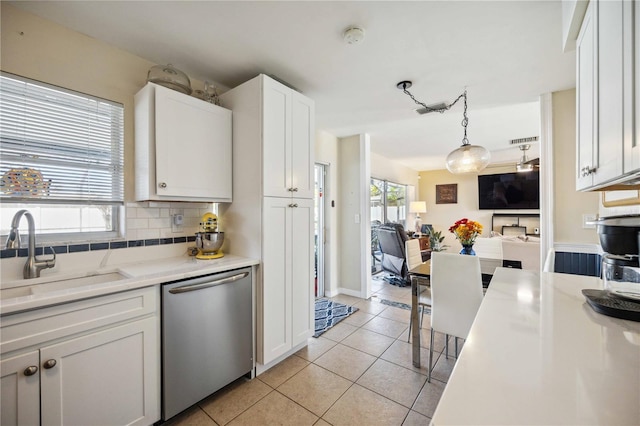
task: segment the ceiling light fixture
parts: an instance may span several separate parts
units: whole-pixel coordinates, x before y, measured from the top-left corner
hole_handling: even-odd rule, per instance
[[[530,163],[526,154],[526,151],[530,148],[530,144],[519,145],[519,148],[522,152],[522,157],[518,163],[516,163],[516,172],[530,172],[534,170],[534,164]]]
[[[467,115],[467,94],[466,90],[460,95],[450,104],[440,104],[429,107],[424,103],[417,100],[408,90],[412,85],[412,81],[402,81],[397,84],[397,88],[401,90],[413,100],[414,102],[423,107],[419,110],[423,114],[427,112],[438,112],[443,113],[455,105],[460,99],[464,99],[464,108],[463,119],[461,123],[464,129],[464,135],[461,146],[449,154],[446,159],[446,167],[452,174],[459,174],[479,172],[485,168],[489,164],[490,158],[490,152],[485,148],[478,145],[471,145],[467,137],[468,116]]]

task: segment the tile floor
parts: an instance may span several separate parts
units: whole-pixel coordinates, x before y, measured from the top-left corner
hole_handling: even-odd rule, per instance
[[[369,301],[339,294],[334,300],[356,306],[359,310],[317,338],[310,338],[308,346],[252,380],[240,379],[166,423],[168,425],[371,425],[427,425],[435,409],[455,362],[452,356],[438,358],[432,376],[432,382],[427,384],[427,371],[429,336],[429,315],[424,316],[421,332],[421,368],[414,368],[411,361],[411,345],[407,342],[410,311],[380,303],[380,298],[411,304],[410,287],[398,288],[376,278],[372,283],[373,296]],[[442,351],[444,337],[438,334],[434,350]]]

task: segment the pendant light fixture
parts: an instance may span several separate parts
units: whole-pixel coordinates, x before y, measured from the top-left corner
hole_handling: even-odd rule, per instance
[[[464,99],[464,108],[463,119],[461,123],[464,129],[464,135],[461,146],[450,153],[446,159],[446,167],[451,173],[455,174],[476,173],[481,171],[489,165],[490,158],[490,154],[488,150],[481,146],[470,144],[467,135],[468,118],[467,113],[467,94],[466,90],[460,95],[451,104],[441,104],[429,106],[417,100],[407,89],[413,84],[409,81],[403,81],[397,84],[397,88],[402,90],[406,94],[416,103],[422,106],[418,113],[424,114],[431,112],[438,112],[442,113],[448,110],[457,103],[460,99]]]

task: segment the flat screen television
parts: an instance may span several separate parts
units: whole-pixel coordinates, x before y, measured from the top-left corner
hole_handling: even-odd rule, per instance
[[[478,175],[478,182],[479,209],[484,210],[517,209],[539,209],[539,171],[532,171],[525,173],[507,173],[488,175]]]

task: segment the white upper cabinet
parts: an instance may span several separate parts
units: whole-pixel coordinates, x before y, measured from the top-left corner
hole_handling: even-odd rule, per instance
[[[624,111],[624,173],[631,173],[640,170],[640,5],[637,0],[632,2],[627,1],[623,2],[623,27],[632,30],[625,31],[624,48],[623,52],[624,60],[624,87],[629,89],[625,90]]]
[[[136,200],[192,201],[213,202],[232,202],[232,164],[231,111],[198,99],[149,82],[135,97],[135,134],[136,150],[135,154]]]
[[[587,10],[577,42],[576,49],[577,74],[576,78],[577,86],[577,151],[576,155],[578,172],[576,182],[578,190],[590,187],[593,181],[593,175],[586,173],[586,167],[591,167],[594,155],[596,117],[595,105],[596,51],[596,34],[592,4]]]
[[[312,158],[313,137],[311,133],[313,129],[314,105],[312,101],[299,93],[269,78],[263,78],[263,164],[263,195],[279,197],[312,198],[314,189]]]
[[[608,189],[615,185],[637,181],[640,168],[640,151],[637,127],[640,123],[637,111],[640,105],[638,93],[638,20],[637,1],[593,1],[589,3],[577,41],[577,173],[576,186],[578,190]]]

